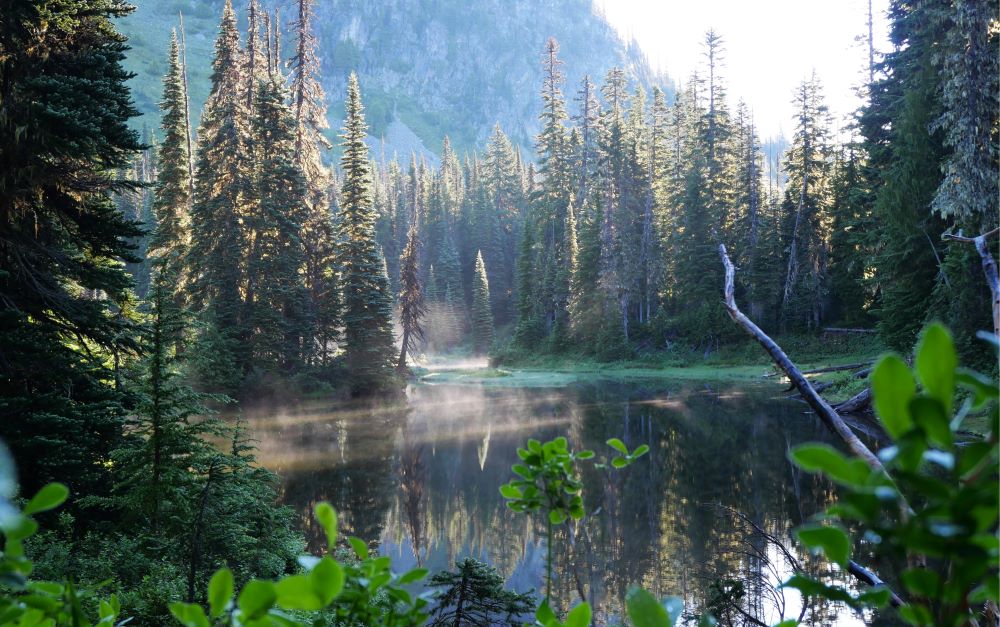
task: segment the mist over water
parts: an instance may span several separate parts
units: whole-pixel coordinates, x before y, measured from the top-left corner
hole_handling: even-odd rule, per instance
[[[743,581],[750,598],[760,597],[755,613],[775,623],[782,609],[786,618],[797,616],[800,602],[795,592],[775,593],[772,588],[791,572],[782,555],[765,543],[734,512],[791,546],[790,530],[807,516],[822,510],[834,498],[833,484],[795,470],[786,458],[787,447],[804,441],[827,440],[826,432],[802,404],[772,398],[776,389],[728,383],[615,382],[594,380],[557,388],[466,385],[410,385],[404,401],[310,402],[279,411],[245,411],[249,426],[260,443],[260,462],[282,476],[281,499],[297,511],[312,551],[322,547],[322,533],[311,520],[312,506],[321,499],[333,503],[340,514],[342,532],[374,543],[399,571],[419,565],[435,571],[454,567],[455,561],[469,556],[494,564],[514,590],[544,589],[545,549],[544,527],[506,508],[497,488],[510,479],[517,448],[531,437],[543,440],[565,434],[574,449],[592,448],[600,460],[610,457],[606,439],[619,436],[631,447],[648,442],[652,451],[631,467],[617,473],[588,466],[583,475],[588,516],[582,524],[561,529],[556,540],[557,602],[565,607],[586,596],[603,622],[616,617],[629,584],[639,583],[658,595],[677,595],[701,604],[713,594],[712,583],[726,579]],[[830,624],[864,624],[843,608],[829,607]],[[795,555],[806,567],[823,561]]]

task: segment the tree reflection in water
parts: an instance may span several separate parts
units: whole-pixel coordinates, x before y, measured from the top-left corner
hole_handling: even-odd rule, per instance
[[[754,527],[790,547],[789,531],[806,514],[822,510],[835,495],[831,483],[794,472],[785,455],[788,446],[807,440],[826,440],[826,433],[799,403],[773,399],[776,389],[724,384],[601,381],[556,388],[411,385],[405,402],[387,403],[310,404],[284,410],[246,413],[261,445],[260,461],[284,478],[283,500],[298,510],[311,548],[320,546],[320,531],[311,527],[310,509],[319,500],[329,500],[341,512],[345,534],[357,535],[391,556],[400,571],[419,564],[434,571],[449,569],[461,558],[472,557],[494,564],[512,589],[524,591],[544,585],[544,530],[505,508],[497,487],[510,479],[517,448],[529,437],[547,439],[566,434],[574,449],[591,448],[603,454],[607,438],[620,437],[631,447],[648,442],[652,451],[629,468],[617,473],[589,466],[583,474],[588,518],[559,530],[556,599],[563,607],[585,597],[605,622],[616,615],[629,585],[639,583],[658,595],[678,595],[699,608],[720,597],[720,582],[738,582],[745,593],[731,610],[734,625],[747,621],[742,612],[765,622],[799,614],[799,600],[777,596],[773,587],[792,570],[761,535],[747,532]],[[794,552],[790,555],[808,569],[815,567],[811,559]],[[816,617],[833,609],[814,608]]]

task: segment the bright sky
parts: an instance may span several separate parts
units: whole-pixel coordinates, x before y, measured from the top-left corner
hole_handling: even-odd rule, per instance
[[[867,80],[867,44],[855,38],[867,35],[867,0],[594,0],[614,26],[626,37],[634,36],[654,67],[666,71],[675,81],[684,82],[694,69],[702,68],[704,32],[713,27],[723,38],[725,50],[723,76],[729,89],[728,100],[732,107],[740,97],[752,108],[761,136],[767,138],[782,131],[788,136],[793,126],[792,93],[797,84],[815,69],[823,85],[827,103],[838,126],[860,103],[854,91]],[[873,0],[875,51],[888,49],[885,13],[889,0]]]

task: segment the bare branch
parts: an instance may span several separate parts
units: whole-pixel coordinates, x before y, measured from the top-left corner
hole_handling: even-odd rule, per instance
[[[988,232],[972,238],[962,236],[960,231],[957,235],[946,233],[941,237],[945,240],[974,244],[981,257],[984,274],[992,295],[992,307],[994,334],[1000,336],[1000,278],[996,263],[985,241],[1000,234],[1000,226]]]

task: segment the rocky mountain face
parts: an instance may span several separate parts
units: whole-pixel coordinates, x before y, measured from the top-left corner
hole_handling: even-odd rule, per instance
[[[658,83],[672,97],[674,87],[668,77],[655,75],[637,45],[625,41],[587,0],[317,0],[315,26],[330,114],[331,136],[339,130],[347,75],[358,72],[375,149],[385,155],[408,159],[409,151],[437,153],[446,134],[459,152],[481,149],[496,122],[523,150],[530,151],[538,125],[542,76],[541,54],[548,37],[555,37],[560,43],[566,81],[564,88],[572,113],[575,108],[571,100],[584,73],[600,84],[609,68],[622,67],[633,82],[646,88]],[[137,105],[144,115],[139,123],[154,127],[158,124],[157,108],[171,28],[178,26],[180,13],[185,21],[193,107],[196,116],[207,95],[213,44],[223,0],[147,0],[121,22],[122,31],[130,37],[129,69],[136,73],[133,83]],[[270,10],[278,9],[286,28],[282,47],[289,57],[293,43],[287,25],[295,18],[290,0],[264,0]]]

